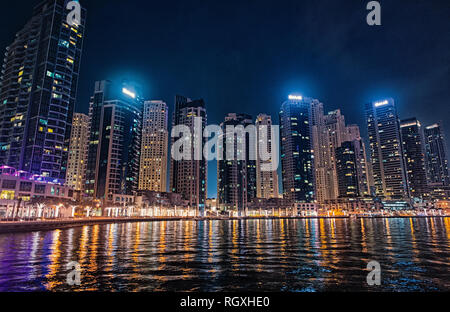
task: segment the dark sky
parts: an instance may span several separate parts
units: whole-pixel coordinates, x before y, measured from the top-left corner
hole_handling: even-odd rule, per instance
[[[418,117],[425,125],[443,120],[450,138],[450,0],[380,0],[382,8],[382,27],[369,27],[366,23],[366,0],[246,0],[210,1],[188,0],[179,1],[123,0],[79,0],[88,10],[88,19],[78,96],[77,111],[87,112],[89,99],[95,79],[125,79],[138,80],[143,85],[146,98],[166,100],[172,110],[175,93],[194,98],[204,98],[208,107],[209,123],[219,123],[227,112],[269,113],[277,120],[278,109],[289,93],[298,93],[321,100],[327,110],[341,109],[349,123],[357,123],[366,133],[363,108],[365,102],[392,96],[396,101],[401,118]],[[0,12],[0,49],[4,50],[29,17],[37,0],[8,2]],[[216,170],[212,163],[209,172],[208,194],[213,197],[216,192]]]

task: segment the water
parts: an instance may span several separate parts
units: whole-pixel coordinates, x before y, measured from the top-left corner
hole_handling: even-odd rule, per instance
[[[375,219],[353,220],[342,219],[310,220],[273,220],[135,223],[91,226],[56,231],[0,235],[0,291],[243,291],[276,291],[299,292],[344,291],[450,291],[450,218],[402,218],[396,219]],[[382,286],[367,286],[367,264],[374,259],[382,266]],[[81,286],[67,285],[68,263],[78,261],[82,267]]]

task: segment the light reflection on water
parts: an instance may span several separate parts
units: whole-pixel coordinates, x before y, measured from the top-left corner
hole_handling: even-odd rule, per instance
[[[399,218],[395,219],[361,219],[357,220],[339,219],[279,220],[157,222],[99,225],[56,231],[0,235],[0,291],[222,291],[442,291],[450,291],[450,218]],[[382,286],[373,288],[366,284],[366,265],[374,259],[382,266]],[[78,261],[82,268],[81,287],[67,285],[68,263]]]

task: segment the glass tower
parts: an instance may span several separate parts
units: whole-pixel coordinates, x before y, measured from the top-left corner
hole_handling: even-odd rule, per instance
[[[392,200],[408,198],[407,181],[405,172],[399,121],[393,98],[377,102],[369,103],[365,107],[368,130],[373,171],[373,175],[375,191],[378,197]]]
[[[280,116],[281,157],[282,169],[282,178],[284,198],[293,202],[310,202],[314,200],[314,184],[313,157],[311,132],[312,116],[312,106],[319,101],[309,98],[305,98],[298,96],[290,96],[288,101],[284,102],[281,107]]]
[[[86,175],[86,194],[90,197],[109,202],[113,200],[114,195],[134,195],[138,188],[138,182],[141,142],[142,102],[133,87],[127,83],[115,84],[109,81],[97,81],[95,85],[95,90],[90,102],[90,118],[91,122]]]
[[[420,122],[415,117],[410,119],[402,120],[400,124],[402,137],[403,151],[404,155],[406,172],[407,172],[408,182],[410,196],[414,198],[425,198],[428,191],[427,186],[427,176],[425,164],[425,150],[423,132]]]
[[[436,123],[425,128],[426,159],[428,172],[429,173],[428,178],[430,184],[435,185],[450,186],[450,179],[448,163],[447,148],[445,139],[444,132],[440,123]]]
[[[80,25],[70,25],[66,24],[66,17],[69,12],[65,7],[67,0],[48,0],[42,2],[34,8],[33,15],[24,28],[17,33],[14,41],[6,50],[0,83],[0,163],[21,170],[53,179],[65,179],[66,175],[73,114],[76,96],[85,27],[86,10],[82,8]]]

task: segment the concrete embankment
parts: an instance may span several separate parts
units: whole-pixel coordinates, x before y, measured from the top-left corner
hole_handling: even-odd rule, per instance
[[[0,233],[24,232],[37,231],[42,231],[86,226],[87,225],[112,224],[118,223],[141,222],[166,221],[177,221],[182,220],[185,218],[177,217],[163,217],[159,218],[92,218],[74,219],[54,220],[30,221],[0,222]]]

